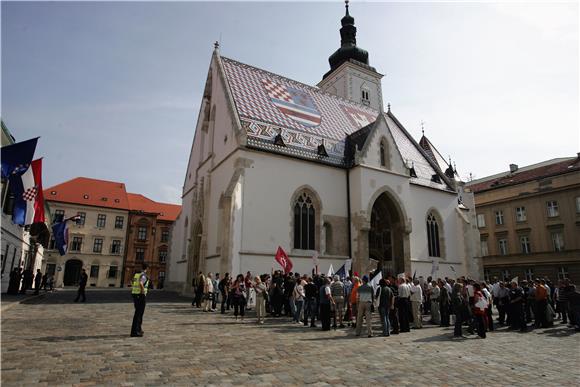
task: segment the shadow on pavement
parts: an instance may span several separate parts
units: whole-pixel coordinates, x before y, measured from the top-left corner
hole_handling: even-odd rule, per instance
[[[460,338],[454,339],[452,338],[452,334],[447,333],[439,335],[427,337],[419,338],[415,340],[412,341],[415,342],[426,342],[424,343],[433,342],[443,342],[464,341],[473,339],[473,337],[466,337],[464,336]]]
[[[126,338],[130,336],[126,334],[121,335],[117,334],[115,335],[103,335],[81,336],[71,336],[73,335],[65,336],[51,336],[35,338],[30,339],[36,341],[51,342],[75,341],[88,340],[96,340],[113,339]]]
[[[573,329],[575,328],[570,328],[562,326],[563,327],[546,329],[541,332],[537,332],[540,334],[545,335],[552,337],[567,337],[579,333]]]
[[[130,289],[125,288],[110,289],[86,289],[86,300],[85,304],[126,303],[133,303]],[[36,304],[73,304],[78,291],[71,289],[57,291],[52,293],[47,293],[42,296],[22,301],[21,304],[35,305]],[[191,299],[186,297],[181,296],[177,293],[163,290],[152,290],[147,296],[147,303],[191,303]],[[78,304],[83,304],[83,302],[78,302]]]

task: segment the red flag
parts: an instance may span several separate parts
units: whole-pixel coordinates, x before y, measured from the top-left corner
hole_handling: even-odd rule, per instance
[[[37,190],[36,198],[34,202],[34,216],[33,223],[41,222],[45,222],[45,215],[44,200],[42,182],[42,159],[38,159],[31,162],[34,178],[36,184]]]
[[[284,250],[279,246],[276,254],[275,259],[282,267],[283,268],[285,273],[289,273],[292,269],[293,265],[291,261]]]

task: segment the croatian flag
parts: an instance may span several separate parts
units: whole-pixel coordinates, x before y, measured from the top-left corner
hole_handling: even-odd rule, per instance
[[[308,93],[297,88],[280,84],[268,79],[263,79],[263,84],[271,101],[283,114],[307,127],[311,127],[318,126],[321,122],[321,113],[319,112],[313,99]]]
[[[24,226],[39,222],[45,222],[44,201],[42,186],[42,159],[38,159],[33,161],[25,171],[20,175],[13,174],[10,178],[10,188],[15,197],[14,199],[13,222],[20,225]]]

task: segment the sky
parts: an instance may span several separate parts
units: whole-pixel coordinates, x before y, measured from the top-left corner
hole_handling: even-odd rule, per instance
[[[342,1],[308,2],[1,2],[1,118],[18,141],[41,136],[35,157],[44,157],[43,183],[46,188],[78,176],[124,182],[130,192],[138,192],[158,201],[180,203],[181,192],[214,42],[219,39],[221,55],[315,86],[329,69],[328,58],[340,45],[339,29],[345,6]],[[525,166],[553,158],[575,156],[580,150],[579,93],[579,10],[577,2],[514,3],[420,2],[354,2],[349,6],[357,28],[357,45],[369,51],[370,64],[385,76],[382,81],[384,102],[418,141],[423,120],[425,133],[445,157],[451,156],[462,178],[479,178],[507,170],[510,163]]]

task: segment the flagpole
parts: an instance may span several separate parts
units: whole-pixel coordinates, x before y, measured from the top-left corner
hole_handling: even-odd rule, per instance
[[[8,195],[9,191],[9,179],[2,179],[2,182],[5,186],[5,192],[3,193],[2,200],[2,209],[6,203],[6,199]]]

